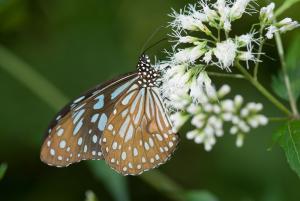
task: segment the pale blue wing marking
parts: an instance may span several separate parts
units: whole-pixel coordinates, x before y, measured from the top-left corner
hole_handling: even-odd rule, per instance
[[[103,108],[104,104],[104,95],[103,94],[99,96],[94,99],[99,101],[94,105],[93,109],[94,108],[95,109],[99,109]]]
[[[99,122],[98,123],[98,128],[100,131],[104,131],[107,121],[108,120],[106,114],[103,113],[100,118]]]
[[[126,89],[135,81],[136,81],[136,79],[132,79],[134,80],[131,80],[122,85],[116,89],[114,91],[111,95],[111,99],[113,100],[115,98],[119,95]]]

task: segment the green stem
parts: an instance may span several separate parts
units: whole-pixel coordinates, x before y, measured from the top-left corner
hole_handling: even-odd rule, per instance
[[[260,36],[260,40],[259,44],[260,43],[258,51],[258,54],[256,59],[257,61],[255,65],[254,70],[253,76],[255,80],[258,80],[258,70],[260,62],[259,62],[260,60],[263,47],[264,43],[264,40],[262,35],[263,35],[264,26],[262,24],[260,27],[260,32],[259,30]]]
[[[166,196],[167,196],[171,199],[178,201],[180,201],[184,200],[183,191],[183,189],[173,181],[157,170],[152,170],[151,172],[145,173],[140,176],[141,178],[153,187],[160,191],[164,192]]]
[[[280,33],[276,32],[275,34],[275,38],[277,46],[277,48],[281,64],[284,81],[287,91],[291,108],[294,115],[294,116],[298,117],[299,115],[299,113],[297,107],[296,100],[292,91],[291,85],[290,83],[290,79],[288,75],[287,68],[284,55],[284,50],[281,38]]]
[[[209,75],[217,77],[233,78],[240,79],[245,79],[245,77],[243,75],[239,74],[229,74],[225,73],[211,72],[207,72],[208,74]]]
[[[256,87],[259,92],[263,95],[279,109],[286,114],[290,116],[293,114],[279,101],[267,90],[256,80],[252,77],[250,73],[248,73],[248,72],[241,64],[237,62],[235,66],[236,66],[239,71],[244,75],[247,80],[249,80],[252,85]]]
[[[42,100],[49,105],[52,109],[57,110],[59,109],[67,102],[68,98],[61,92],[50,82],[41,75],[34,70],[35,69],[20,59],[4,47],[0,45],[0,66],[9,73],[17,80],[23,84]],[[182,190],[177,184],[168,177],[162,173],[156,170],[150,173],[142,175],[140,178],[144,180],[147,183],[163,193],[168,193],[165,195],[178,201],[182,200],[178,194],[178,192],[181,192]]]
[[[209,34],[209,36],[217,42],[218,42],[218,38],[216,38],[213,34]]]
[[[280,15],[288,9],[293,5],[299,2],[300,0],[289,1],[287,0],[280,6],[282,7],[280,7],[276,10],[275,15],[276,17]]]
[[[275,122],[288,121],[292,119],[288,117],[268,117],[268,120],[271,122]]]

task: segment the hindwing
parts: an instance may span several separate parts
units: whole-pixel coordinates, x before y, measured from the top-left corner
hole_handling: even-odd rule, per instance
[[[101,146],[103,155],[107,163],[118,172],[124,175],[137,175],[147,170],[152,169],[166,162],[174,151],[178,142],[178,136],[172,129],[171,123],[167,115],[166,111],[156,87],[141,88],[138,84],[133,84],[115,105],[113,111],[108,120],[106,129],[105,129],[101,138]]]

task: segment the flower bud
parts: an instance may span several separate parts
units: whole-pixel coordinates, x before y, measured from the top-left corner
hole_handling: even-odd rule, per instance
[[[271,2],[273,3],[271,3],[266,7],[261,8],[260,13],[260,21],[264,23],[271,23],[273,21],[274,13],[275,3]]]
[[[240,148],[241,147],[243,146],[244,140],[244,135],[242,134],[238,134],[237,137],[236,142],[236,146]]]

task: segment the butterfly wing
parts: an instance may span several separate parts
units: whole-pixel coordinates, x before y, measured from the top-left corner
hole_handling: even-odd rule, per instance
[[[103,159],[101,150],[101,146],[99,142],[107,122],[116,102],[137,79],[136,73],[130,73],[110,82],[97,86],[78,98],[70,104],[69,104],[60,112],[58,114],[55,119],[51,124],[46,134],[46,137],[42,146],[40,157],[42,161],[47,164],[59,167],[63,167],[82,160],[95,159]]]
[[[108,120],[106,129],[105,129],[101,138],[101,147],[104,158],[109,165],[118,172],[124,175],[137,175],[147,170],[152,169],[167,161],[174,151],[179,140],[177,134],[172,130],[172,126],[166,112],[158,91],[156,87],[150,88],[140,88],[138,84],[133,84],[114,106],[114,111],[110,116]]]

